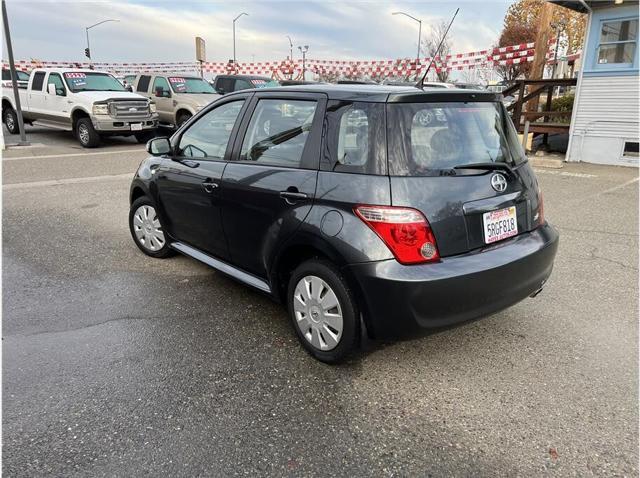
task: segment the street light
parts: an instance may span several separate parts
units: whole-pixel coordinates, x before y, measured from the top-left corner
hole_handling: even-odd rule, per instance
[[[244,15],[248,16],[248,14],[244,12],[243,12],[237,16],[233,19],[233,58],[234,68],[236,68],[236,48],[235,29],[235,24],[238,19],[242,16]]]
[[[306,57],[306,52],[308,51],[309,47],[308,45],[304,45],[304,47],[298,45],[298,49],[301,51],[302,55],[303,62],[302,73],[302,81],[306,80],[305,79],[305,75],[306,67],[305,69],[306,63],[305,65]]]
[[[293,44],[290,36],[288,35],[285,36],[288,38],[290,45],[290,55],[289,60],[291,65],[293,61]],[[291,68],[290,79],[293,79],[293,68]]]
[[[89,59],[92,63],[91,51],[90,50],[89,33],[89,30],[104,23],[111,22],[119,22],[119,20],[113,19],[107,19],[92,25],[85,28],[86,32],[87,47],[85,51],[85,54]]]
[[[421,47],[421,28],[422,22],[420,19],[416,18],[411,15],[404,12],[393,12],[392,15],[403,15],[410,18],[419,23],[418,46],[416,60],[416,79],[418,76],[418,69]]]

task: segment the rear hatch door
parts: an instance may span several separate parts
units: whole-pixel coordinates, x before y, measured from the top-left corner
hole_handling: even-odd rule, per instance
[[[391,102],[387,105],[388,127],[388,152],[392,199],[392,205],[418,209],[425,215],[435,235],[440,255],[444,257],[463,253],[497,243],[537,227],[539,218],[538,188],[535,176],[527,162],[512,124],[502,105],[493,94],[467,94],[438,95],[437,101],[425,101],[433,95],[423,94],[418,102]]]

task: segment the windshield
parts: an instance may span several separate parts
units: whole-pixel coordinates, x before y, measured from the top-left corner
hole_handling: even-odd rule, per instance
[[[216,94],[216,92],[210,84],[201,78],[177,77],[168,77],[168,80],[172,88],[175,93],[184,93],[207,94]]]
[[[443,170],[453,170],[457,167],[474,163],[503,162],[513,165],[527,160],[519,143],[515,129],[502,104],[498,102],[449,102],[447,103],[397,103],[388,105],[389,170],[392,175],[405,176],[417,176],[440,175]]]
[[[122,84],[114,77],[112,75],[104,73],[78,72],[65,72],[64,75],[65,80],[69,88],[72,92],[91,91],[126,91]]]

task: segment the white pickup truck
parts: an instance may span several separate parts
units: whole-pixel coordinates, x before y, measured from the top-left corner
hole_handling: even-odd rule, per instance
[[[19,90],[20,100],[24,121],[28,123],[72,131],[82,146],[89,148],[99,146],[101,136],[114,135],[135,136],[139,142],[146,142],[153,134],[158,125],[158,118],[155,103],[140,95],[126,91],[120,82],[109,73],[85,69],[46,68],[33,70],[30,75],[27,88]],[[16,135],[19,131],[14,96],[12,88],[2,88],[2,119],[9,133]]]

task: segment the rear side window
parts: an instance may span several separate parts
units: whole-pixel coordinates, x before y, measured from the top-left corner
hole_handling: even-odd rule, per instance
[[[526,159],[517,138],[515,130],[501,103],[497,102],[449,102],[447,103],[394,103],[387,106],[389,153],[389,169],[391,175],[404,176],[420,176],[439,175],[444,170],[451,170],[457,166],[474,163],[491,162],[504,162],[516,164]]]
[[[317,102],[305,100],[261,99],[255,108],[242,145],[240,160],[296,168],[301,166],[304,149],[310,132],[315,113]]]
[[[34,75],[32,83],[32,88],[30,89],[37,91],[42,91],[42,88],[44,83],[45,73],[43,72],[35,72]]]
[[[151,76],[143,75],[139,78],[136,90],[138,92],[148,93],[148,90]]]
[[[326,135],[321,166],[321,170],[367,174],[383,175],[387,174],[386,159],[384,107],[383,103],[371,103],[332,101],[328,104],[326,116]]]

